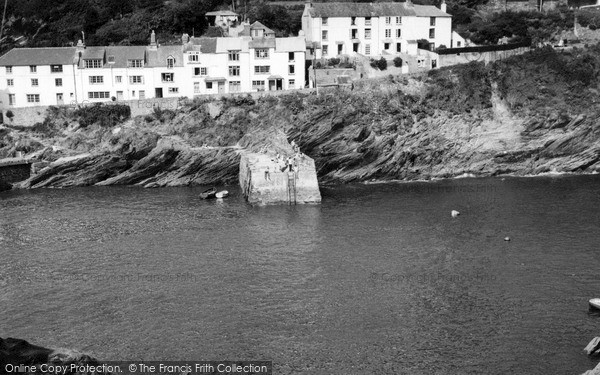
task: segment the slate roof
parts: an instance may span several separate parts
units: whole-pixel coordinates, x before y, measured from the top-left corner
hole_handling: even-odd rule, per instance
[[[168,57],[171,56],[175,59],[174,67],[183,67],[183,51],[181,45],[160,45],[156,51],[154,51],[147,47],[147,67],[166,67]]]
[[[145,60],[146,46],[111,46],[106,48],[107,65],[106,63],[105,66],[111,66],[115,68],[126,68],[128,60]],[[114,56],[114,63],[108,63],[109,56]]]
[[[329,3],[313,3],[311,8],[307,10],[312,17],[371,17],[394,16],[411,16],[434,17],[452,17],[438,8],[434,6],[422,5],[409,5],[405,2],[401,3],[385,2],[387,3],[358,3],[333,2]]]
[[[209,16],[238,16],[238,14],[234,12],[226,10],[224,11],[214,11],[208,12],[204,15]]]
[[[57,48],[15,48],[0,57],[0,66],[18,66],[41,65],[72,65],[76,56],[76,47],[59,47]]]
[[[202,53],[216,53],[217,38],[202,37],[192,37],[189,42],[186,46],[186,50],[191,50],[198,51],[198,50]]]

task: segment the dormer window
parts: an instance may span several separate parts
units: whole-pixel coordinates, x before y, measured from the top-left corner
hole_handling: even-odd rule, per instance
[[[103,64],[102,63],[102,59],[86,59],[84,60],[85,68],[101,68]]]
[[[108,63],[113,64],[115,63],[115,56],[113,55],[109,55],[107,59]]]
[[[175,59],[171,56],[170,55],[167,59],[167,68],[169,68],[169,69],[173,68],[175,63]]]
[[[63,71],[63,66],[61,65],[51,65],[50,68],[52,73],[62,73]]]
[[[191,62],[198,62],[199,60],[199,53],[197,52],[190,52],[190,54],[188,56],[188,61]]]

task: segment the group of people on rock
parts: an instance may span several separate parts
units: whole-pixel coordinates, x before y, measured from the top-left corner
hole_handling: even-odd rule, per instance
[[[297,171],[301,160],[304,156],[300,151],[299,146],[292,139],[291,145],[295,155],[286,157],[278,152],[274,159],[270,159],[276,164],[276,170],[278,169],[282,172],[288,171],[290,172]],[[270,175],[270,167],[267,166],[265,173],[265,180],[271,180]]]

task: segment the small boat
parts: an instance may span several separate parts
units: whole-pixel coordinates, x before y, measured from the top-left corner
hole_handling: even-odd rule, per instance
[[[220,199],[223,198],[227,197],[229,194],[227,190],[222,190],[224,191],[220,191],[215,194],[216,198]]]
[[[600,298],[592,298],[594,299],[590,299],[589,302],[590,307],[600,310]]]
[[[204,191],[205,192],[200,193],[200,198],[205,199],[210,199],[215,198],[217,191],[215,187],[209,189]]]

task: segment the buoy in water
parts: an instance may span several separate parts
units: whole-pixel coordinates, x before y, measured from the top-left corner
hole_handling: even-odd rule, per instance
[[[451,216],[454,217],[456,217],[460,215],[460,212],[455,210],[452,210],[451,212]]]
[[[506,237],[505,236],[504,241],[510,241],[511,240],[510,237]]]

